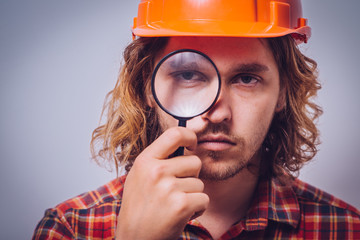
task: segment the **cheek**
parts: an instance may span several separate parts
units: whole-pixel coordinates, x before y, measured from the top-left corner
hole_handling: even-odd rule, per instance
[[[256,100],[239,103],[235,106],[237,106],[233,112],[233,118],[234,124],[239,126],[237,128],[247,132],[252,131],[259,128],[259,127],[263,128],[267,128],[270,124],[274,115],[275,111],[276,103],[276,99],[268,98],[257,98]]]
[[[163,130],[170,129],[168,128],[172,127],[178,126],[178,120],[173,117],[162,110],[157,106],[156,107],[156,113],[158,114],[160,122],[160,125]]]
[[[239,111],[237,116],[234,116],[234,126],[233,128],[236,133],[235,134],[244,138],[249,152],[252,153],[259,149],[267,134],[273,118],[275,110],[274,109],[274,105],[271,103],[267,104],[259,103],[254,103],[250,108],[249,104],[247,111]]]
[[[250,102],[252,111],[254,111],[255,115],[259,115],[267,119],[269,118],[272,119],[273,114],[274,114],[279,97],[279,85],[272,82],[272,83],[265,87],[264,91],[260,92],[260,93],[253,96],[252,97],[249,101]]]

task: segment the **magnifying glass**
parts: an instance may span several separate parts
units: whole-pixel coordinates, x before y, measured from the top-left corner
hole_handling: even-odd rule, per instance
[[[220,92],[221,82],[219,72],[212,60],[208,56],[201,52],[190,49],[181,49],[168,54],[157,64],[153,73],[151,83],[152,93],[156,102],[160,107],[164,111],[179,121],[179,126],[186,127],[186,121],[191,119],[208,111],[215,104]],[[185,148],[181,147],[172,155],[176,156],[183,155],[184,149]]]

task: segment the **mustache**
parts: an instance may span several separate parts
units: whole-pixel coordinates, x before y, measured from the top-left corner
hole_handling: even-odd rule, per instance
[[[202,137],[208,134],[216,134],[220,133],[230,137],[230,138],[234,139],[235,137],[230,134],[230,130],[229,126],[225,123],[218,123],[216,124],[209,122],[204,129],[196,133],[197,137],[198,138]]]

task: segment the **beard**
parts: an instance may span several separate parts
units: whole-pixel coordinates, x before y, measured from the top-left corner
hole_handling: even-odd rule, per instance
[[[224,135],[237,145],[229,151],[213,151],[197,148],[196,150],[192,151],[185,149],[185,155],[196,155],[202,160],[202,166],[199,175],[199,179],[210,181],[224,181],[235,176],[244,170],[247,169],[256,174],[259,169],[261,153],[260,152],[261,147],[269,128],[270,123],[265,122],[258,124],[249,137],[246,137],[231,133],[230,127],[226,122],[216,123],[208,122],[206,126],[201,131],[196,133],[198,139],[207,134],[220,134]],[[159,124],[160,132],[163,132],[170,127],[167,123],[160,118]]]
[[[196,155],[202,160],[203,164],[199,176],[200,179],[210,181],[223,181],[233,177],[240,173],[242,170],[247,169],[251,166],[256,170],[258,166],[256,159],[257,153],[263,141],[264,136],[255,133],[248,143],[243,137],[231,134],[229,126],[225,123],[220,123],[216,124],[210,123],[202,131],[197,133],[198,139],[207,134],[221,134],[227,136],[232,142],[236,143],[236,148],[229,151],[213,151],[196,149],[194,153]]]
[[[241,160],[236,163],[236,164],[225,166],[221,166],[219,163],[217,167],[213,162],[211,167],[209,164],[203,164],[203,165],[199,174],[199,178],[203,180],[212,181],[224,181],[235,176],[239,173],[245,168],[246,168],[248,164],[246,160]],[[222,158],[221,153],[213,152],[212,151],[208,153],[208,157],[215,161]]]

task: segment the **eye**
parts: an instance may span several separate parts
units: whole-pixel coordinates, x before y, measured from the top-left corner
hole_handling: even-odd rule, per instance
[[[240,84],[242,86],[248,87],[252,87],[256,85],[260,80],[259,77],[253,76],[254,75],[249,75],[241,74],[236,76],[232,79],[232,83],[236,84]]]
[[[181,73],[180,73],[178,77],[182,78],[186,80],[190,80],[194,78],[195,74],[194,72],[183,72]]]
[[[202,83],[206,81],[206,76],[203,74],[197,71],[190,71],[188,70],[184,71],[178,71],[170,74],[174,82],[174,84],[190,86],[194,86],[198,84]]]

